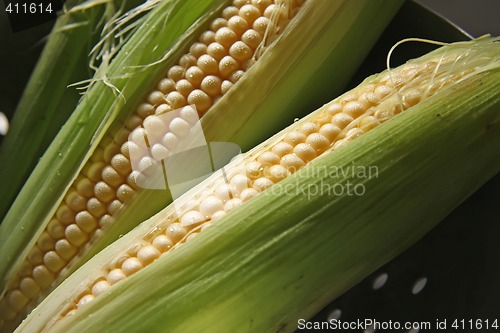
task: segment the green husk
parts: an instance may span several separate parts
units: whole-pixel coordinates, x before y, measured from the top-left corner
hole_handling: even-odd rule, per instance
[[[185,48],[196,32],[206,28],[206,20],[214,15],[217,8],[226,2],[211,0],[173,0],[159,3],[137,31],[123,47],[108,68],[97,71],[96,78],[106,76],[121,94],[114,96],[114,90],[107,88],[104,81],[96,81],[85,96],[44,156],[28,181],[0,227],[0,252],[5,253],[4,259],[0,264],[0,290],[4,287],[7,279],[16,269],[20,262],[45,226],[65,191],[91,154],[102,136],[138,104],[146,91],[154,86],[166,68]],[[347,81],[402,2],[397,0],[380,3],[366,0],[330,2],[312,0],[310,8],[295,21],[297,26],[293,33],[280,39],[261,59],[247,74],[232,91],[225,95],[213,109],[201,121],[208,141],[232,141],[245,149],[261,140],[269,133],[291,122],[312,100],[321,101],[333,90],[338,92]],[[62,276],[70,273],[96,252],[132,228],[145,218],[150,216],[170,201],[168,191],[142,191],[134,203],[119,216],[109,233],[103,237],[66,272]],[[241,92],[253,92],[251,99]],[[356,49],[349,50],[355,43]],[[195,25],[185,32],[196,21]],[[265,116],[267,121],[262,125]]]
[[[99,39],[105,20],[111,18],[123,5],[125,9],[141,2],[137,0],[124,2],[102,1],[85,1],[80,0],[67,2],[69,10],[58,18],[47,41],[46,45],[34,70],[15,112],[8,135],[4,139],[0,148],[0,181],[2,188],[0,195],[0,220],[4,217],[19,191],[40,158],[64,123],[70,116],[81,96],[75,88],[67,88],[70,84],[87,79],[91,75],[89,65],[89,53],[94,45]]]
[[[485,182],[500,171],[500,67],[497,58],[481,70],[411,108],[333,153],[323,155],[306,167],[230,213],[196,237],[110,289],[88,305],[51,327],[51,332],[91,332],[104,328],[108,331],[145,332],[287,332],[296,330],[299,319],[307,319],[330,301],[415,242]],[[63,283],[36,309],[20,327],[19,332],[39,331],[78,294],[80,285],[99,272],[103,263],[132,244],[163,216],[159,213],[107,248],[87,263]],[[363,196],[308,195],[307,188],[348,184],[365,186],[366,191]],[[377,176],[368,178],[349,173],[338,173],[325,177],[309,170],[347,169],[352,166],[377,167]],[[498,42],[491,42],[491,53],[498,49]]]

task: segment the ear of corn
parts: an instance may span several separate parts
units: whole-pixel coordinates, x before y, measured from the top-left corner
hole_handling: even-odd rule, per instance
[[[500,170],[500,114],[500,62],[498,41],[493,38],[447,46],[393,70],[367,79],[364,83],[268,140],[225,168],[226,175],[215,174],[188,192],[171,205],[108,247],[72,275],[37,308],[19,328],[19,332],[43,331],[60,332],[96,331],[104,327],[110,331],[229,332],[294,331],[299,318],[306,318],[368,274],[417,240],[477,188]],[[364,187],[363,195],[335,194],[335,186]],[[368,177],[351,168],[376,168],[376,172]]]
[[[122,4],[109,1],[91,4],[82,0],[66,2],[70,9],[58,18],[41,56],[20,101],[11,124],[9,133],[3,140],[0,152],[0,181],[2,188],[0,195],[0,220],[4,217],[20,189],[39,159],[61,127],[74,109],[80,97],[77,90],[73,88],[67,88],[68,85],[88,78],[90,69],[88,67],[88,55],[94,43],[99,39],[104,17],[110,18],[119,8]],[[128,7],[139,2],[136,0],[125,2]],[[59,70],[60,63],[64,63],[64,71]]]
[[[161,2],[123,48],[109,67],[101,66],[90,89],[45,155],[21,193],[0,228],[0,252],[7,254],[4,262],[0,263],[1,288],[3,301],[13,295],[21,295],[21,282],[45,273],[33,287],[41,291],[18,297],[14,312],[24,314],[49,290],[96,252],[152,214],[169,201],[168,191],[142,191],[134,196],[138,189],[131,175],[127,157],[129,144],[123,148],[124,138],[152,112],[159,113],[179,107],[176,101],[185,99],[196,106],[199,116],[203,115],[202,124],[208,140],[231,141],[245,148],[270,131],[276,131],[280,118],[288,114],[288,121],[315,96],[322,99],[327,89],[340,89],[402,1],[388,1],[383,4],[360,0],[328,2],[315,0],[303,1],[253,1],[253,5],[238,0],[228,7],[228,1],[202,1],[186,0]],[[277,28],[260,31],[271,38],[253,46],[272,49],[259,55],[254,64],[241,57],[239,67],[249,71],[241,78],[233,78],[237,84],[208,109],[205,92],[180,98],[180,81],[187,81],[189,69],[181,69],[181,61],[189,64],[196,52],[198,66],[210,74],[211,58],[198,53],[200,46],[196,39],[210,46],[213,38],[223,44],[232,38],[231,32],[216,26],[229,34],[205,30],[213,25],[220,12],[236,30],[241,19],[230,19],[237,12],[253,22],[254,32],[264,28],[257,21]],[[247,49],[237,41],[228,46],[231,57],[238,58]],[[352,44],[351,39],[366,41],[352,52],[346,52]],[[333,67],[339,67],[335,77],[326,77],[325,72]],[[92,188],[87,195],[77,187],[82,184]],[[172,80],[177,81],[176,92],[167,89]],[[130,205],[122,206],[129,197],[135,197]],[[158,90],[145,95],[144,89],[151,91],[155,85]],[[128,113],[136,110],[142,118]],[[243,36],[251,44],[250,36]],[[120,91],[116,99],[112,94]],[[287,16],[296,15],[291,21]]]

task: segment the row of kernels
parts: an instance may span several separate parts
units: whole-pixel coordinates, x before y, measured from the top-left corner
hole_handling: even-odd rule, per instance
[[[168,157],[171,151],[175,149],[180,138],[186,137],[191,130],[193,125],[198,121],[198,116],[195,109],[190,106],[186,106],[180,110],[179,115],[173,118],[153,115],[147,117],[144,121],[144,128],[138,128],[133,131],[131,135],[130,140],[127,144],[129,155],[137,163],[140,172],[154,165],[156,160],[158,162]]]
[[[240,68],[247,69],[249,60],[262,40],[261,34],[250,26],[259,18],[266,18],[259,8],[272,6],[271,2],[263,3],[258,2],[257,6],[250,4],[243,5],[239,10],[236,6],[226,8],[223,13],[223,18],[215,19],[210,26],[211,30],[202,34],[198,43],[194,43],[190,49],[190,53],[182,57],[179,66],[172,66],[167,75],[168,79],[163,79],[157,88],[166,95],[165,99],[174,109],[182,106],[186,103],[191,104],[196,104],[201,113],[205,112],[213,103],[210,99],[225,93],[242,75]],[[151,98],[151,102],[161,103],[161,98]],[[206,75],[213,76],[204,81]],[[222,78],[216,77],[221,74]],[[263,23],[258,27],[262,28]]]
[[[43,264],[39,264],[34,267],[29,275],[25,274],[18,278],[17,286],[7,292],[0,302],[0,307],[3,311],[0,311],[0,319],[7,320],[7,321],[15,319],[18,313],[22,312],[25,307],[31,300],[36,298],[41,290],[51,285],[56,275]],[[29,266],[29,263],[25,262],[23,266]]]
[[[70,189],[64,199],[65,204],[61,204],[56,213],[55,217],[48,224],[46,229],[30,252],[24,266],[31,267],[29,275],[20,271],[21,277],[18,288],[9,291],[9,295],[19,295],[17,297],[6,298],[13,308],[22,308],[21,304],[27,303],[19,296],[21,293],[27,299],[33,299],[42,288],[47,288],[66,264],[78,253],[78,248],[89,241],[89,234],[97,228],[97,218],[85,209],[91,207],[90,211],[98,212],[95,208],[103,205],[91,205],[99,199],[106,201],[110,200],[109,185],[99,180],[99,172],[101,172],[101,178],[117,185],[116,178],[121,178],[116,171],[110,167],[103,167],[104,163],[99,162],[86,169],[88,178],[81,178],[77,180],[76,188]],[[108,156],[114,155],[117,149],[112,142],[103,142],[108,144],[105,149],[98,150],[98,154],[102,153],[102,157],[110,161],[113,159]],[[118,157],[118,164],[126,167],[126,163]],[[93,193],[97,197],[90,201],[90,206],[87,200]],[[115,199],[112,203],[115,212],[118,204]],[[100,211],[95,215],[99,217]]]
[[[206,197],[198,206],[190,208],[199,210],[191,210],[181,215],[179,222],[170,223],[163,234],[158,235],[152,240],[151,244],[147,244],[136,249],[128,254],[135,254],[121,262],[119,267],[115,267],[109,271],[105,279],[101,279],[95,282],[91,289],[91,294],[86,295],[79,299],[77,303],[79,307],[91,300],[106,290],[112,285],[133,274],[151,263],[161,255],[169,250],[177,243],[186,238],[190,229],[204,222],[217,220],[228,211],[240,205],[244,199],[233,198],[226,200],[222,200],[218,197],[213,195]],[[231,179],[241,190],[245,201],[257,194],[256,190],[245,187],[251,183],[245,175],[237,175]],[[189,235],[188,240],[194,235]],[[245,191],[249,192],[245,195]]]

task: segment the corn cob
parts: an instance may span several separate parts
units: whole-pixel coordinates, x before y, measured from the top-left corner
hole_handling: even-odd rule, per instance
[[[383,247],[375,261],[379,264],[396,254],[384,242],[371,238],[373,220],[389,228],[390,234],[404,234],[403,247],[411,244],[475,188],[500,169],[500,156],[491,153],[500,142],[498,117],[500,73],[499,43],[494,38],[448,46],[398,68],[367,79],[364,83],[294,124],[224,168],[224,174],[216,174],[187,193],[170,206],[96,256],[49,297],[21,327],[20,332],[40,331],[44,329],[64,332],[96,329],[95,318],[103,319],[108,330],[121,329],[129,331],[199,331],[202,327],[214,331],[263,331],[272,327],[286,331],[293,330],[294,313],[305,313],[309,315],[328,300],[320,289],[328,289],[331,298],[363,275],[353,267],[346,273],[319,268],[309,262],[297,261],[302,255],[314,262],[312,253],[331,256],[342,250],[334,244],[318,243],[321,253],[310,247],[310,233],[320,236],[325,232],[347,247],[343,232],[355,239],[354,230],[363,230],[361,241]],[[332,199],[325,195],[310,197],[283,194],[287,186],[317,185],[326,180],[329,185],[354,179],[355,184],[370,183],[373,192],[358,200],[345,195]],[[382,187],[382,179],[355,180],[355,176],[329,180],[309,172],[331,165],[349,166],[353,158],[379,164],[381,176],[390,184]],[[440,196],[448,188],[440,188],[424,198],[420,192],[423,175],[442,185],[457,183],[457,177],[469,174],[470,169],[483,171],[477,179],[461,179],[456,196]],[[436,140],[442,144],[451,138],[464,143],[464,148],[448,142],[450,152],[435,151],[426,158],[421,157],[430,151],[427,145]],[[404,200],[396,193],[389,195],[385,191],[393,185],[401,190],[401,185],[413,184],[416,189],[404,188],[419,199]],[[332,272],[342,278],[334,288],[320,288]],[[351,211],[363,201],[381,216]],[[326,227],[323,219],[334,219],[336,208],[347,221],[338,221]],[[273,254],[289,264],[300,266],[301,270],[274,264]],[[359,257],[362,272],[374,270],[376,266]],[[130,319],[131,312],[154,316],[154,320]],[[356,145],[350,142],[379,126],[381,127]],[[463,163],[450,178],[449,161]],[[154,299],[150,289],[168,291]],[[370,256],[374,248],[352,250]],[[257,285],[267,292],[257,291],[259,297],[250,296]],[[339,259],[333,264],[338,269],[346,264]],[[414,223],[402,227],[401,217]],[[484,98],[480,101],[474,96],[482,90]],[[298,303],[308,299],[304,310]],[[466,140],[460,130],[472,135]],[[347,204],[350,215],[339,203]],[[436,204],[437,197],[441,199],[444,206]],[[436,211],[427,212],[419,204]],[[269,280],[258,278],[258,274],[264,274]],[[277,297],[276,293],[285,295],[287,300]],[[444,165],[432,164],[433,158]],[[283,250],[293,261],[280,254]],[[290,269],[294,280],[287,279]],[[375,209],[377,201],[385,204]],[[270,202],[275,210],[266,209]],[[474,159],[463,155],[468,151]],[[132,289],[146,283],[145,288]],[[402,164],[408,169],[398,171]],[[397,174],[399,183],[391,178]],[[287,222],[285,216],[298,224]],[[432,222],[422,223],[422,217]],[[321,302],[312,302],[316,296]]]
[[[181,49],[188,49],[187,53],[177,56],[178,63],[169,69],[165,78],[160,80],[155,91],[146,96],[146,100],[138,106],[136,114],[125,121],[124,127],[115,127],[115,134],[111,136],[105,135],[88,159],[81,172],[65,190],[66,194],[60,197],[60,205],[44,218],[43,227],[37,230],[38,237],[31,241],[31,245],[24,253],[14,267],[9,268],[9,279],[4,284],[2,295],[2,319],[9,322],[7,326],[12,327],[52,288],[66,275],[76,268],[86,255],[90,256],[88,245],[105,230],[114,226],[115,215],[123,214],[123,205],[131,201],[138,189],[129,160],[129,149],[134,143],[126,142],[128,135],[133,139],[144,130],[133,130],[144,121],[143,127],[147,130],[153,128],[157,117],[152,114],[163,114],[188,104],[195,105],[198,114],[193,113],[193,109],[186,109],[186,119],[181,119],[166,126],[170,138],[180,130],[185,130],[193,118],[204,115],[216,100],[227,93],[232,84],[241,79],[243,75],[261,56],[265,57],[264,50],[280,35],[286,32],[285,27],[301,5],[303,1],[234,1],[232,5],[222,10],[222,17],[212,20],[209,30],[202,33],[197,41],[189,47],[182,45]],[[308,14],[317,15],[325,5],[314,0],[305,5],[302,23]],[[337,8],[354,10],[355,5],[346,6],[339,2]],[[166,157],[166,147],[160,147],[160,158]],[[322,23],[327,23],[333,13],[328,13]],[[261,67],[259,71],[272,66],[272,62]],[[390,5],[397,9],[398,1]],[[219,107],[224,108],[222,99]],[[277,43],[274,50],[280,50]],[[134,225],[133,219],[128,228]],[[287,37],[292,38],[291,32]],[[98,247],[90,250],[97,251]]]

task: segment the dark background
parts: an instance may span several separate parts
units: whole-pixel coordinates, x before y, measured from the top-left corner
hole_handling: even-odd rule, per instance
[[[442,15],[459,26],[474,37],[477,37],[488,33],[493,35],[500,36],[500,0],[415,0],[418,2]]]

